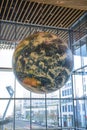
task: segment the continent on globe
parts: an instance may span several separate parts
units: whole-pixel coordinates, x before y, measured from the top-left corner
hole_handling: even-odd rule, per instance
[[[64,85],[68,80],[72,71],[73,67],[73,56],[71,51],[66,43],[58,36],[52,33],[46,32],[37,32],[31,35],[30,35],[19,43],[16,48],[13,55],[12,66],[13,64],[13,69],[14,73],[18,80],[21,85],[28,90],[37,93],[48,93],[53,92],[59,89],[64,86]]]

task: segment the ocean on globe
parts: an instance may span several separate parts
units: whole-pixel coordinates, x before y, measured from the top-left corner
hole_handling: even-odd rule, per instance
[[[12,66],[13,64],[13,70],[16,77],[21,85],[28,90],[32,92],[39,93],[48,93],[53,92],[59,89],[64,86],[64,85],[68,80],[72,71],[73,67],[73,58],[72,53],[68,46],[59,36],[52,33],[46,32],[37,32],[35,33],[30,35],[19,43],[16,48],[13,55]]]

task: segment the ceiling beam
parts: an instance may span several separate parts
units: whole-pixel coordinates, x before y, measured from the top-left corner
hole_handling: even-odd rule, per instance
[[[77,9],[83,10],[87,10],[87,0],[29,0],[31,1],[40,3],[53,5],[65,7]]]

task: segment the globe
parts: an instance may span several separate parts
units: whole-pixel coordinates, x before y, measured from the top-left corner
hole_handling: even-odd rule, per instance
[[[71,74],[73,67],[73,58],[72,53],[68,46],[59,36],[52,33],[46,32],[37,32],[35,33],[30,35],[19,43],[16,48],[13,54],[13,58],[12,63],[14,73],[17,79],[22,86],[28,90],[32,92],[39,93],[48,93],[53,92],[59,89],[64,86],[64,85],[68,80]]]

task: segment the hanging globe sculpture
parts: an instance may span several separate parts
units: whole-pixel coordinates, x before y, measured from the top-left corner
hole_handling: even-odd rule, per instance
[[[72,54],[67,44],[62,41],[57,35],[51,33],[45,32],[36,32],[36,33],[29,36],[20,42],[17,46],[14,52],[13,57],[12,63],[13,65],[13,70],[15,74],[15,75],[22,86],[28,90],[29,90],[36,93],[48,93],[53,92],[61,88],[67,82],[69,78],[73,67],[73,63]]]

